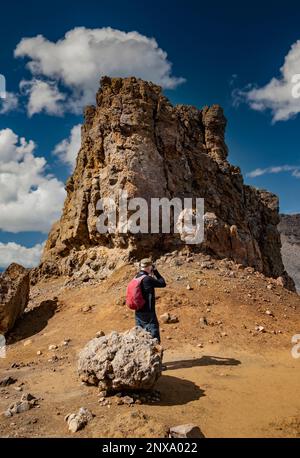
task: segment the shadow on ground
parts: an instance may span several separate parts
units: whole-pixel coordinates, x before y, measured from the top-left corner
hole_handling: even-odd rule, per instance
[[[226,358],[215,356],[203,356],[200,358],[196,358],[192,359],[164,362],[168,370],[172,370],[184,368],[190,368],[200,366],[220,365],[229,366],[233,366],[240,365],[242,361],[232,358]]]
[[[205,392],[199,387],[191,381],[172,376],[166,375],[162,375],[159,379],[157,383],[156,387],[160,392],[161,396],[161,400],[154,404],[159,405],[171,406],[174,405],[183,405],[189,402],[197,400],[202,397],[205,396]]]
[[[12,332],[7,336],[7,345],[12,344],[21,340],[26,339],[38,333],[47,326],[49,319],[54,315],[57,308],[57,301],[47,300],[42,302],[39,306],[29,311],[24,313],[17,321]]]

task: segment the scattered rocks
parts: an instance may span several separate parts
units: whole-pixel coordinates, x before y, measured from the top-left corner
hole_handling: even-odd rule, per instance
[[[27,393],[22,395],[21,400],[17,402],[10,405],[8,409],[4,412],[4,416],[9,417],[14,416],[12,415],[22,413],[29,410],[31,410],[30,409],[38,406],[38,400],[34,396],[29,393]]]
[[[128,393],[117,393],[116,396],[117,397],[116,404],[119,405],[126,405],[131,406],[135,404],[142,405],[140,404],[150,403],[154,403],[159,402],[161,398],[160,396],[160,392],[157,390],[150,390],[144,391],[136,391],[130,392],[130,396]]]
[[[157,340],[152,338],[148,332],[139,327],[136,327],[123,333],[113,332],[109,335],[93,339],[89,342],[80,353],[78,367],[79,376],[83,382],[90,384],[99,386],[100,390],[105,390],[111,392],[129,389],[130,390],[151,389],[154,385],[161,374],[162,347],[158,345]]]
[[[214,262],[206,261],[204,263],[203,261],[200,265],[201,269],[210,269],[214,268]]]
[[[84,428],[88,423],[90,421],[94,418],[95,415],[87,409],[83,407],[81,407],[77,413],[68,414],[65,418],[66,423],[67,422],[69,430],[73,433],[74,433]]]

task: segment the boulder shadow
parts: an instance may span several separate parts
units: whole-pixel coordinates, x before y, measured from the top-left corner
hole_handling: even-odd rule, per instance
[[[168,375],[162,375],[159,379],[157,383],[155,388],[160,391],[161,400],[155,403],[155,405],[166,406],[183,405],[188,403],[199,399],[205,395],[205,391],[203,390],[192,381]]]
[[[168,370],[173,370],[185,368],[190,368],[200,366],[220,365],[223,366],[233,366],[240,365],[242,361],[232,358],[227,358],[216,356],[211,356],[205,355],[200,358],[164,362],[164,364]]]
[[[54,315],[57,308],[57,301],[51,300],[45,300],[40,303],[40,305],[27,312],[23,313],[23,315],[19,317],[15,324],[14,328],[8,333],[7,338],[7,344],[9,345],[30,337],[38,333],[47,326],[49,319]]]

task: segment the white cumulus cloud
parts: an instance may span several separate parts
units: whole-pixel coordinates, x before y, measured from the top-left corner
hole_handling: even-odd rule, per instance
[[[47,160],[43,157],[35,157],[34,152],[36,145],[32,140],[28,141],[22,137],[18,137],[10,128],[0,130],[0,230],[17,233],[23,231],[39,231],[47,233],[53,222],[59,218],[65,197],[65,192],[63,183],[53,176],[46,172]]]
[[[104,75],[121,77],[134,76],[149,80],[160,85],[165,88],[174,88],[185,81],[184,78],[172,76],[172,65],[168,60],[166,52],[159,48],[157,41],[153,38],[149,38],[135,31],[125,32],[107,27],[91,29],[83,27],[76,27],[66,33],[64,37],[56,42],[51,41],[40,35],[30,38],[24,38],[20,41],[15,50],[15,57],[22,57],[30,59],[26,66],[34,77],[31,82],[26,81],[29,98],[29,114],[37,113],[44,110],[50,114],[56,114],[56,108],[59,114],[63,104],[64,111],[81,112],[84,105],[94,103],[96,91],[98,87],[100,77]],[[42,80],[48,87],[40,85]],[[54,92],[54,101],[51,99]]]
[[[33,78],[31,81],[22,80],[20,84],[20,89],[22,93],[28,96],[28,103],[27,107],[28,115],[31,116],[37,113],[44,112],[51,115],[62,115],[64,111],[62,103],[65,100],[66,96],[60,92],[57,86],[56,82],[48,81],[48,82]]]
[[[0,101],[0,114],[5,114],[18,108],[18,95],[14,93],[6,91],[5,96],[5,98],[1,98]]]
[[[251,85],[244,90],[234,90],[233,94],[235,102],[239,103],[242,101],[246,101],[252,109],[259,111],[270,110],[272,114],[273,122],[287,120],[292,118],[300,112],[300,39],[291,46],[291,48],[285,57],[283,66],[280,69],[280,77],[274,77],[265,85],[261,87],[255,87]]]
[[[36,244],[35,246],[28,248],[13,242],[4,243],[0,242],[0,268],[5,269],[13,262],[20,264],[27,268],[36,266],[39,264],[44,244]]]
[[[70,166],[72,170],[74,169],[76,162],[77,155],[81,145],[81,124],[79,124],[74,126],[71,130],[69,138],[61,141],[54,149],[54,154],[58,156],[62,161]]]

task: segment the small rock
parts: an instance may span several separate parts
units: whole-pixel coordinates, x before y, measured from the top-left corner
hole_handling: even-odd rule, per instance
[[[175,315],[170,315],[169,322],[170,323],[175,323],[179,322],[179,320],[177,316]]]
[[[168,313],[164,313],[164,314],[160,316],[160,318],[163,323],[167,323],[169,322],[170,314]]]
[[[98,338],[105,336],[105,332],[102,330],[97,332],[95,337]]]
[[[7,376],[2,379],[0,379],[0,386],[3,387],[8,386],[15,383],[18,380],[16,379],[15,379],[9,376]]]
[[[38,356],[42,355],[42,351],[38,350],[37,353]]]
[[[99,396],[105,398],[107,395],[107,391],[105,390],[103,390],[99,392]]]
[[[68,346],[71,341],[71,339],[67,338],[63,340],[61,344],[61,346]]]
[[[21,398],[21,401],[36,401],[36,397],[32,395],[29,393],[24,393]]]
[[[24,346],[28,346],[32,344],[32,340],[30,339],[28,340],[26,340],[23,345]]]
[[[31,405],[28,401],[23,401],[19,403],[18,402],[14,410],[14,413],[22,413],[29,410],[32,406]]]
[[[68,424],[69,430],[73,433],[74,433],[81,429],[85,427],[88,422],[93,419],[94,415],[88,409],[81,407],[77,413],[75,414],[68,414],[65,418],[65,420]]]
[[[265,332],[265,328],[263,326],[259,325],[257,326],[255,326],[255,331],[264,333]]]
[[[206,317],[201,317],[199,320],[200,324],[203,325],[208,325],[208,323]]]
[[[170,428],[169,433],[169,437],[174,438],[200,438],[204,436],[201,432],[199,427],[195,425],[191,424],[183,424],[185,425],[180,425],[173,427]]]
[[[134,399],[130,396],[124,396],[122,399],[124,404],[130,405],[134,403]]]
[[[53,344],[49,345],[48,349],[51,351],[53,351],[57,349],[59,347],[56,345]]]
[[[273,315],[272,311],[268,310],[267,309],[265,313],[270,316],[274,317],[274,313]]]
[[[90,306],[84,306],[81,310],[83,313],[87,313],[91,311],[92,310],[92,306],[88,305]]]
[[[188,290],[192,290],[193,288],[189,285],[191,284],[187,284],[186,289]]]

